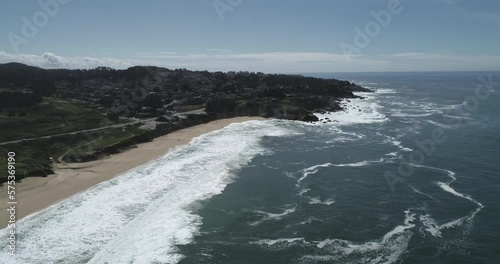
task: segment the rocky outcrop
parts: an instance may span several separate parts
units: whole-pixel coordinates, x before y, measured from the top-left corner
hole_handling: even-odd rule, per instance
[[[319,118],[313,114],[309,114],[302,116],[300,119],[300,121],[309,122],[318,122],[319,120]]]

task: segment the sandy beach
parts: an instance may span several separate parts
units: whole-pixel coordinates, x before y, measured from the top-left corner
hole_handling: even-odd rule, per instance
[[[121,153],[110,156],[100,160],[85,163],[65,164],[55,164],[54,168],[55,174],[45,177],[32,177],[25,179],[21,182],[16,184],[17,216],[17,220],[48,207],[49,206],[74,195],[100,183],[122,174],[130,170],[153,161],[177,146],[187,144],[194,138],[209,132],[217,130],[232,124],[252,120],[262,120],[265,118],[253,117],[235,117],[237,118],[222,119],[180,130],[161,137],[157,138],[151,142],[140,144],[135,147]],[[7,187],[5,185],[0,188],[0,228],[7,226]]]

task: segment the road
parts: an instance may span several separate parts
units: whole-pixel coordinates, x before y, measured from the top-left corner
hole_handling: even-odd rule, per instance
[[[41,139],[48,139],[61,136],[70,135],[74,135],[82,133],[90,132],[108,129],[113,128],[120,128],[140,123],[152,121],[156,119],[157,118],[150,118],[152,119],[137,120],[130,122],[121,124],[117,124],[109,126],[102,127],[91,129],[82,130],[70,132],[51,135],[37,137],[31,138],[27,138],[19,140],[4,142],[0,143],[0,146],[5,145],[17,143],[24,142]]]
[[[83,130],[71,132],[57,134],[37,137],[31,138],[27,138],[19,140],[4,142],[0,143],[0,146],[5,145],[35,140],[42,139],[49,139],[55,137],[63,136],[68,135],[74,135],[82,133],[97,131],[112,128],[119,128],[140,123],[145,123],[152,122],[158,118],[150,118],[148,119],[136,120],[132,122],[120,124],[113,125],[109,126]],[[196,110],[184,112],[173,114],[179,117],[188,115],[193,114],[197,115],[202,114],[206,114],[204,109],[200,109]]]

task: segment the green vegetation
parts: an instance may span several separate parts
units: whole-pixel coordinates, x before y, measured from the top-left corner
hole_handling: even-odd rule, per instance
[[[93,137],[87,138],[87,141],[80,144],[74,148],[72,148],[59,156],[58,161],[67,162],[81,162],[93,160],[100,158],[101,156],[117,152],[124,148],[153,139],[147,131],[139,129],[139,125],[134,126],[130,126],[123,129],[112,129],[95,132]]]
[[[46,98],[35,106],[12,109],[0,112],[0,137],[2,142],[21,140],[12,144],[0,145],[0,152],[5,160],[7,153],[11,151],[16,153],[16,175],[18,180],[31,176],[45,176],[53,173],[52,168],[53,162],[76,162],[94,160],[104,155],[118,151],[131,145],[146,141],[151,139],[149,132],[139,129],[139,125],[131,125],[123,127],[114,127],[74,134],[69,134],[31,140],[22,140],[25,138],[34,138],[109,126],[117,123],[112,121],[98,111],[88,109],[81,103],[55,98]],[[0,171],[7,171],[7,163],[3,161],[0,165]],[[6,175],[2,174],[0,178],[0,184],[6,181]],[[13,110],[16,114],[12,115]]]
[[[182,110],[180,111],[184,112],[197,110],[206,108],[206,104],[200,104],[198,105],[187,105],[183,106]]]
[[[141,130],[136,126],[131,126],[126,128],[112,128],[73,135],[67,135],[46,139],[33,140],[0,146],[0,152],[5,158],[8,152],[12,151],[16,153],[16,175],[18,180],[31,176],[46,176],[53,173],[52,166],[52,162],[78,162],[94,160],[110,153],[117,152],[122,149],[131,145],[150,140],[148,131]],[[7,163],[3,161],[0,165],[0,171],[7,171]],[[0,184],[6,181],[6,175],[2,174],[0,177]]]
[[[0,64],[0,155],[4,156],[10,151],[16,152],[18,177],[51,175],[53,162],[75,162],[93,160],[179,129],[221,118],[237,116],[259,116],[312,122],[320,120],[311,113],[317,109],[332,111],[341,109],[337,99],[346,98],[355,98],[353,91],[371,91],[346,81],[313,78],[301,76],[244,72],[224,72],[189,71],[185,69],[171,70],[162,68],[136,66],[123,71],[100,67],[90,70],[46,70],[17,63]],[[147,117],[156,118],[162,114],[169,115],[171,111],[186,112],[205,108],[207,115],[189,115],[185,118],[162,116],[153,131],[141,131],[135,122],[124,121],[121,125],[119,117]],[[0,170],[6,171],[5,162],[0,164]],[[6,177],[0,175],[0,184]],[[110,113],[113,118],[106,116],[104,112]]]
[[[290,113],[300,113],[302,109],[289,99],[276,100],[263,98],[258,100],[250,99],[244,99],[236,101],[235,112],[241,114],[263,116],[284,116]]]
[[[42,102],[34,106],[11,109],[3,109],[0,113],[0,141],[4,142],[57,134],[108,126],[115,123],[98,111],[87,109],[82,103],[49,97],[45,97]]]

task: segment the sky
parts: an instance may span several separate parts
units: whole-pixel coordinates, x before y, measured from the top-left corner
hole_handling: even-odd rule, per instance
[[[500,71],[500,0],[257,0],[45,0],[2,1],[0,20],[0,63],[15,61],[45,68],[92,68],[100,66],[123,68],[138,65],[152,65],[170,68],[217,71],[258,71],[274,73],[420,71]]]

